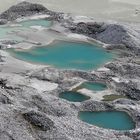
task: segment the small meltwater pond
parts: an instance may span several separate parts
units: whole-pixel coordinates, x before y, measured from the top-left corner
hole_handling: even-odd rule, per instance
[[[90,99],[90,97],[83,95],[77,92],[71,91],[65,91],[67,92],[63,92],[59,94],[59,97],[67,100],[73,102],[80,102]]]
[[[26,30],[26,28],[23,27],[10,27],[10,26],[0,26],[0,39],[3,39],[3,38],[10,38],[10,39],[13,39],[13,36],[15,40],[19,40],[17,39],[18,37],[14,33],[22,30]],[[11,35],[11,36],[10,35]],[[10,37],[9,37],[10,36]]]
[[[85,88],[89,90],[96,91],[102,91],[107,89],[107,86],[105,84],[99,83],[89,82],[85,82],[78,87],[80,88]]]
[[[59,41],[55,41],[55,42],[49,45],[45,46],[35,47],[29,50],[25,51],[21,51],[14,49],[9,50],[13,56],[19,59],[30,62],[44,64],[51,65],[58,68],[71,69],[89,70],[96,69],[101,66],[107,62],[112,60],[113,59],[115,55],[109,52],[108,52],[103,48],[96,45],[88,44],[90,43],[78,42]]]
[[[98,126],[99,127],[110,129],[119,130],[130,130],[135,128],[135,124],[133,120],[127,113],[119,111],[112,111],[96,112],[88,112],[84,111],[86,112],[79,112],[79,116],[78,114],[79,119],[87,123]]]
[[[12,39],[17,40],[19,41],[19,37],[14,34],[14,32],[29,30],[31,26],[35,26],[50,27],[52,25],[52,21],[40,19],[38,20],[30,20],[14,23],[13,23],[6,25],[1,25],[0,28],[0,39],[6,38],[8,36],[8,38]],[[9,37],[9,35],[12,33],[11,37]]]
[[[21,24],[23,26],[28,28],[32,26],[37,26],[50,27],[52,25],[52,21],[41,19],[37,20],[30,20],[19,22],[19,24]]]

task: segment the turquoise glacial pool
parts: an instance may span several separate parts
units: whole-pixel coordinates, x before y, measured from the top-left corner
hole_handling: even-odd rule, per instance
[[[85,88],[89,90],[96,91],[102,91],[107,89],[107,86],[104,84],[91,82],[85,82],[79,86],[82,88]]]
[[[114,58],[114,54],[111,53],[106,51],[104,48],[93,45],[88,43],[80,42],[73,42],[59,41],[55,41],[55,42],[49,45],[45,46],[35,47],[27,51],[20,51],[15,49],[11,49],[10,51],[13,56],[19,59],[30,62],[44,64],[51,65],[58,68],[68,69],[72,69],[89,70],[96,69],[101,66],[107,62],[112,60]]]
[[[77,92],[71,91],[65,91],[67,92],[63,92],[59,94],[59,97],[65,99],[69,101],[76,102],[80,102],[90,99],[90,97],[83,95]]]
[[[38,20],[31,20],[23,21],[18,24],[20,24],[25,27],[28,28],[31,26],[37,26],[50,27],[52,25],[52,21],[40,19]]]
[[[110,129],[119,130],[130,130],[135,128],[135,124],[132,119],[127,113],[119,111],[114,111],[98,112],[88,112],[84,111],[86,112],[79,112],[79,119],[87,123],[98,126],[99,127]]]
[[[19,31],[22,31],[29,30],[31,26],[37,26],[50,27],[52,25],[52,21],[45,20],[41,19],[37,20],[31,20],[23,21],[16,24],[23,25],[21,26],[16,26],[2,25],[0,27],[0,38],[6,38],[7,35],[11,35],[9,34],[12,33]],[[10,39],[19,40],[19,37],[13,34],[12,35]]]

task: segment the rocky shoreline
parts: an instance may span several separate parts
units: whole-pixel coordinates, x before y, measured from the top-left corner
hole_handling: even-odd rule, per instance
[[[140,140],[140,81],[140,35],[139,28],[131,28],[131,25],[119,23],[95,22],[96,21],[85,22],[84,20],[77,23],[75,22],[75,18],[70,16],[69,14],[59,13],[53,12],[49,10],[41,5],[28,3],[27,1],[11,7],[11,8],[0,15],[0,24],[5,24],[23,17],[37,15],[49,15],[48,19],[55,20],[57,27],[51,28],[57,32],[65,34],[74,34],[84,35],[88,40],[93,39],[98,40],[103,43],[106,48],[111,51],[116,50],[121,54],[120,57],[115,60],[104,65],[104,67],[95,71],[89,71],[89,72],[74,70],[61,70],[49,67],[30,64],[14,59],[7,55],[3,56],[3,50],[0,50],[1,55],[0,70],[0,112],[0,119],[1,123],[0,128],[0,139],[3,140],[57,140],[109,140],[107,139],[116,140]],[[100,128],[83,122],[78,119],[78,111],[104,111],[108,110],[118,110],[127,112],[133,119],[136,124],[136,128],[134,130],[126,131],[118,131]],[[85,81],[98,82],[105,83],[112,93],[118,95],[124,95],[130,98],[126,99],[119,99],[112,101],[96,101],[92,99],[82,102],[75,103],[73,102],[69,102],[58,97],[60,92],[72,89],[75,85]],[[13,40],[10,42],[6,41],[0,41],[2,47],[3,46],[8,47],[8,45],[19,44]]]

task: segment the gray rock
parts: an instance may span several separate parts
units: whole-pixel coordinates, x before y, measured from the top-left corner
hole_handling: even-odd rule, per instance
[[[75,24],[71,24],[71,26],[69,27],[72,32],[86,35],[90,36],[95,38],[96,33],[99,33],[104,31],[105,30],[104,25],[104,23],[95,23],[97,22],[93,23],[88,23],[80,22],[80,23],[73,25]]]
[[[126,135],[131,138],[135,140],[139,140],[140,136],[140,132],[134,132],[128,133],[130,132],[125,132],[125,136]]]
[[[43,96],[43,98],[40,96],[34,95],[36,96],[32,96],[32,101],[30,101],[34,104],[33,105],[37,107],[39,111],[43,112],[49,115],[54,115],[52,116],[60,117],[71,116],[75,114],[75,111],[72,110],[70,105],[67,103],[66,103],[60,99],[56,97],[51,98],[53,97],[49,95],[45,96]]]
[[[12,45],[20,43],[19,42],[15,40],[1,40],[0,42],[5,45]]]
[[[127,32],[123,26],[115,24],[110,24],[112,25],[107,25],[105,30],[104,31],[97,34],[96,36],[97,40],[99,40],[105,43],[110,44],[123,44],[123,42],[122,42],[124,38],[129,38],[129,35],[128,37]]]
[[[36,4],[24,1],[25,2],[22,2],[9,8],[9,9],[1,14],[0,13],[1,24],[4,24],[8,22],[6,21],[11,21],[15,20],[19,18],[30,16],[36,15],[39,14],[39,15],[42,14],[46,14],[51,16],[47,19],[54,20],[55,20],[59,21],[63,19],[63,13],[55,12],[48,10],[47,8],[40,4]]]
[[[90,100],[89,100],[87,101],[86,101],[82,103],[81,104],[81,109],[85,111],[99,111],[112,110],[113,109],[112,105],[107,103],[94,101]]]
[[[117,24],[109,24],[98,22],[87,23],[81,22],[76,24],[71,22],[72,23],[63,24],[67,29],[68,27],[70,31],[74,33],[83,34],[90,37],[98,40],[104,43],[109,44],[111,45],[107,46],[112,49],[113,49],[114,46],[116,50],[118,45],[118,49],[127,50],[131,51],[138,55],[140,52],[140,48],[139,35],[140,33],[136,31],[130,29],[130,27],[124,26]]]
[[[109,69],[110,69],[110,72],[108,72],[113,74],[111,75],[107,75],[108,78],[110,78],[110,84],[114,86],[112,87],[119,93],[127,96],[133,99],[140,100],[140,94],[139,80],[137,79],[140,79],[140,66],[137,62],[137,58],[129,57],[131,58],[126,58],[116,61],[109,63],[104,66]],[[118,82],[112,80],[111,81],[112,77],[117,77],[122,81]]]
[[[5,95],[1,94],[3,95],[0,95],[0,102],[3,104],[11,104],[11,102],[9,98]]]
[[[23,114],[24,118],[28,121],[33,125],[39,128],[44,131],[46,131],[54,128],[54,122],[45,115],[43,113],[32,111],[28,112]]]
[[[10,21],[15,20],[15,19],[27,16],[29,16],[37,14],[42,13],[42,14],[48,11],[47,8],[46,8],[43,6],[39,4],[32,4],[28,2],[23,2],[21,3],[20,3],[11,7],[6,11],[1,14],[0,17],[2,19],[4,19]]]
[[[3,25],[7,23],[8,21],[5,19],[0,19],[0,25]]]

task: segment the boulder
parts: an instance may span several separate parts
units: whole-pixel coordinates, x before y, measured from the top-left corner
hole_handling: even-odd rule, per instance
[[[7,23],[8,21],[5,19],[0,19],[0,25],[3,25]]]
[[[44,131],[46,131],[52,129],[54,126],[54,122],[50,119],[44,114],[39,112],[31,111],[28,112],[23,114],[24,118],[33,125],[39,128]]]

